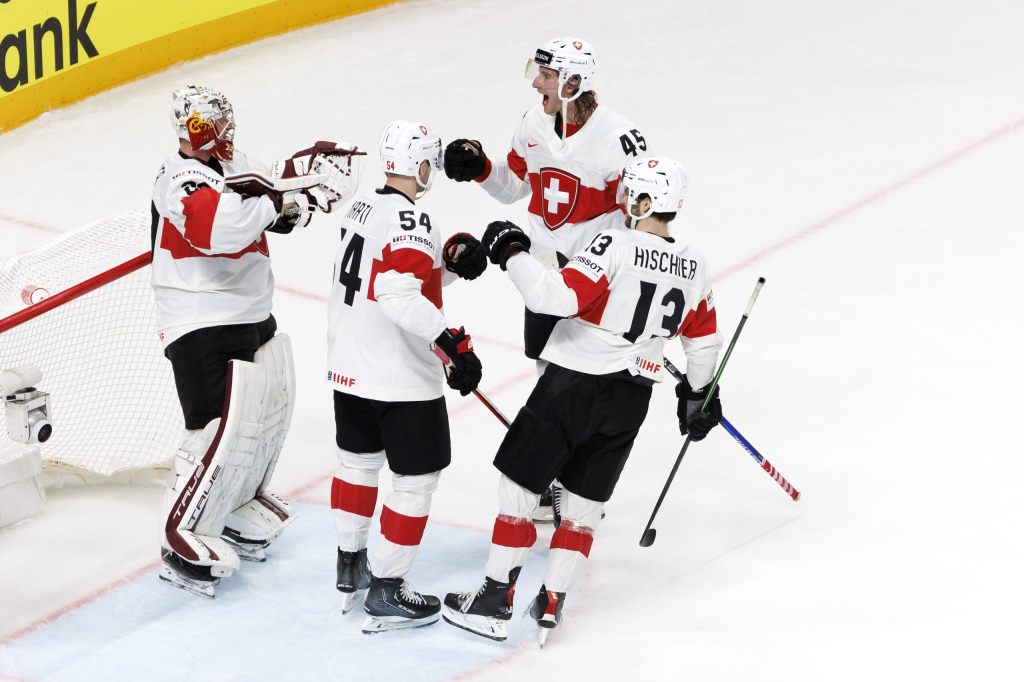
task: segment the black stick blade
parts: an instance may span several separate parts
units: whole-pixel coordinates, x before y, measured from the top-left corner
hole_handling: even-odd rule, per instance
[[[643,534],[640,540],[639,545],[642,547],[649,547],[653,545],[656,538],[656,529],[652,528],[648,528]]]

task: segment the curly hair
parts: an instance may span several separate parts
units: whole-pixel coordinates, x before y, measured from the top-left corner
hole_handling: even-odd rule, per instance
[[[574,124],[583,125],[592,116],[598,105],[597,93],[591,89],[583,92],[573,103],[575,105],[574,110],[574,115],[570,115],[570,119]]]

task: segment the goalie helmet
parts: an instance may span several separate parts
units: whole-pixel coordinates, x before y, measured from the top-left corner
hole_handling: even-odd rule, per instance
[[[223,161],[230,161],[233,157],[233,140],[235,129],[233,107],[223,94],[200,85],[189,85],[174,91],[172,98],[172,123],[180,139],[188,140],[194,151],[210,151],[213,156]]]
[[[528,61],[526,72],[527,78],[534,78],[541,67],[553,69],[559,73],[559,96],[561,97],[567,85],[572,94],[566,101],[573,101],[586,91],[593,90],[597,72],[597,63],[593,46],[588,42],[570,37],[562,37],[548,40],[544,45],[537,49],[534,57]]]
[[[687,177],[681,165],[674,160],[666,157],[637,159],[623,169],[621,179],[617,189],[617,203],[623,206],[631,227],[635,227],[635,223],[656,213],[674,213],[681,208],[688,185]],[[649,209],[641,215],[633,214],[633,208],[645,195],[651,202]]]
[[[414,177],[420,189],[416,197],[422,196],[430,189],[436,172],[442,168],[443,151],[440,137],[432,134],[426,126],[422,124],[403,120],[399,120],[391,123],[385,130],[380,141],[379,154],[385,172],[390,174]],[[425,183],[420,179],[419,170],[422,161],[426,161],[430,164],[431,170]]]

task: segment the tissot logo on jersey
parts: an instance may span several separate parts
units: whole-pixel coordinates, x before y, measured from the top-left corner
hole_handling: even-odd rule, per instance
[[[541,203],[541,212],[545,225],[552,230],[557,229],[566,223],[578,203],[580,192],[581,179],[566,171],[555,168],[541,168],[539,174],[542,194]]]
[[[400,246],[408,246],[410,242],[414,244],[422,246],[428,249],[433,249],[433,243],[430,239],[414,234],[410,234],[406,234],[396,235],[391,241],[392,244]]]
[[[658,271],[691,280],[696,276],[697,261],[666,252],[636,246],[634,256],[634,265],[643,269]]]
[[[603,266],[595,262],[583,255],[578,255],[573,259],[572,263],[575,269],[581,270],[585,274],[591,279],[595,281],[604,273],[605,269]]]

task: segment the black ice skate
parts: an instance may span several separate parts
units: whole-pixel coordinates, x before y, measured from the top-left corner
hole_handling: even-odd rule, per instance
[[[553,502],[554,491],[556,486],[553,484],[541,493],[538,506],[533,512],[532,519],[535,522],[546,522],[555,520]],[[555,524],[557,528],[557,522]]]
[[[436,596],[419,594],[409,582],[401,578],[378,578],[372,575],[363,610],[368,614],[361,630],[366,634],[373,634],[398,629],[428,626],[438,621],[441,604]]]
[[[347,613],[351,610],[359,594],[370,587],[371,575],[367,558],[367,549],[363,548],[357,552],[349,552],[338,549],[337,564],[337,590],[342,593],[342,613]]]
[[[214,590],[220,581],[220,577],[212,577],[210,568],[189,563],[172,551],[167,549],[162,549],[161,556],[163,563],[159,575],[160,579],[174,586],[197,595],[212,598],[216,597]]]
[[[564,603],[565,593],[549,591],[542,585],[538,594],[534,599],[526,613],[538,623],[538,641],[540,648],[544,647],[548,634],[561,623],[562,617],[561,613]]]
[[[509,574],[509,583],[500,583],[488,577],[476,592],[450,593],[446,596],[442,613],[444,620],[450,624],[481,636],[498,641],[505,641],[508,636],[508,622],[511,617],[515,586],[521,567],[515,567]]]

